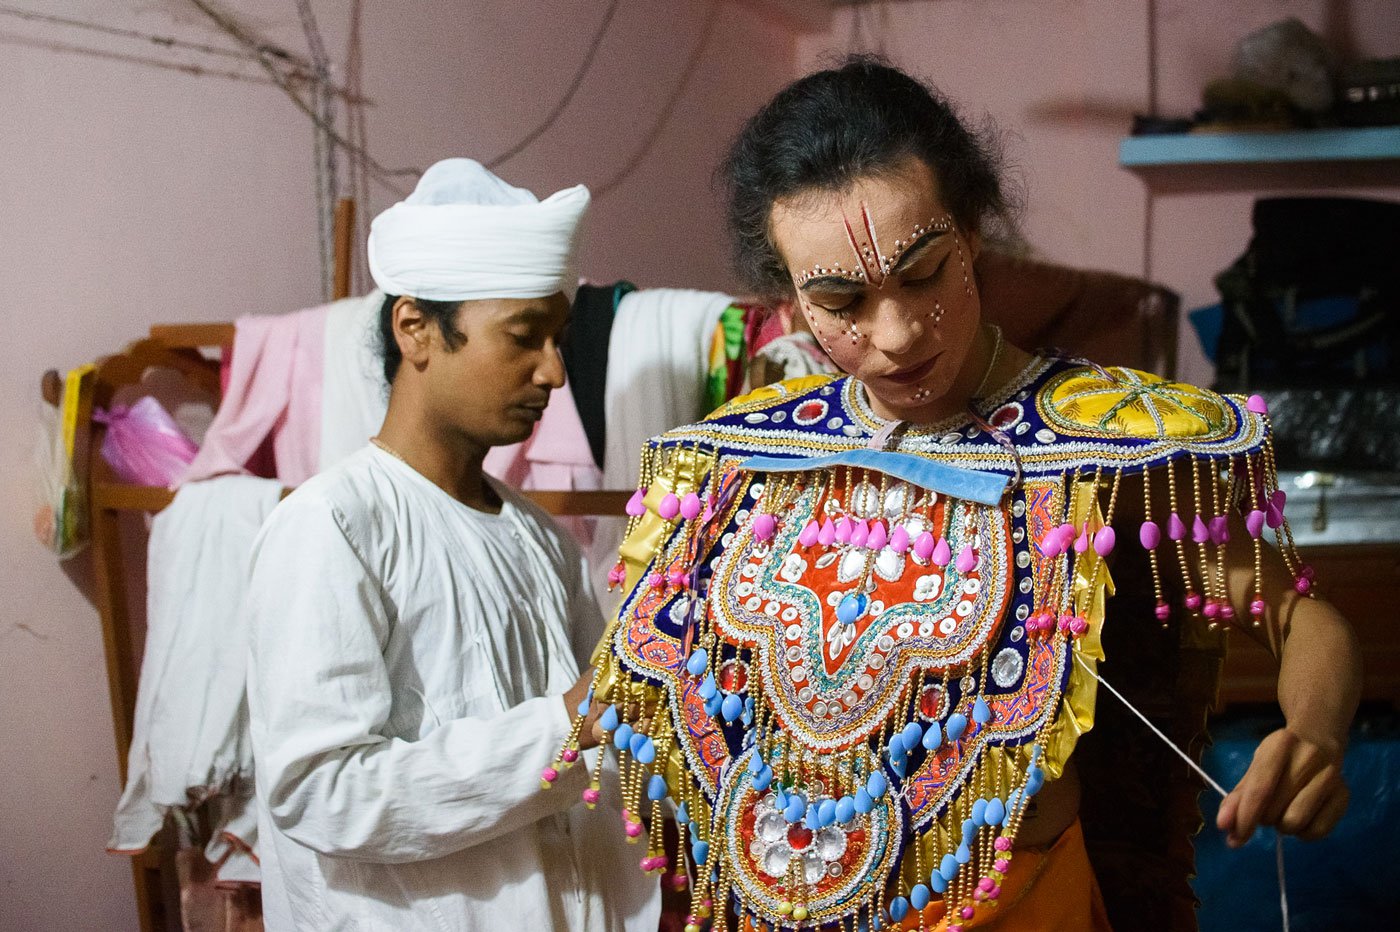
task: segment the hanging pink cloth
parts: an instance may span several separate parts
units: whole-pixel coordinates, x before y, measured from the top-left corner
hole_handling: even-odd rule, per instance
[[[275,466],[275,478],[288,486],[298,485],[316,473],[319,465],[325,329],[329,304],[288,314],[244,317],[235,322],[235,337],[222,400],[199,452],[176,485],[221,475],[247,473],[249,464],[270,436]]]

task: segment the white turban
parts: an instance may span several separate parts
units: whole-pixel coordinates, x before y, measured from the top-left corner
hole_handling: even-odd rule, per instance
[[[572,299],[578,284],[576,263],[581,221],[590,201],[590,193],[582,184],[560,191],[541,202],[530,191],[507,184],[473,159],[453,158],[437,162],[424,173],[411,195],[378,215],[371,225],[367,253],[370,272],[377,286],[387,294],[446,301],[494,298],[537,298],[563,292]]]

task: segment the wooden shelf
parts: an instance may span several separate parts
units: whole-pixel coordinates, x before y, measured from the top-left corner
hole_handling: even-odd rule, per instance
[[[1328,161],[1400,160],[1400,126],[1375,127],[1277,132],[1257,132],[1148,135],[1124,139],[1120,145],[1120,165],[1128,168],[1174,165],[1285,163]]]

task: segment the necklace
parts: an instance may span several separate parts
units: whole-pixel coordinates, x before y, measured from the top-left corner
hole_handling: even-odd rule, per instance
[[[971,396],[971,400],[980,400],[983,395],[989,381],[998,364],[1004,345],[1002,329],[993,323],[992,327],[994,343],[993,352],[987,368],[980,382]]]
[[[370,438],[370,443],[377,448],[409,466],[408,461],[399,453],[381,440],[376,436]]]

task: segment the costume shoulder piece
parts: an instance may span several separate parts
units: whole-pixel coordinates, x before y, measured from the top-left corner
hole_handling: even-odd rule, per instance
[[[1079,734],[1092,727],[1096,665],[1116,534],[1110,523],[1126,475],[1163,471],[1168,501],[1151,501],[1152,481],[1132,484],[1149,498],[1138,535],[1157,572],[1181,572],[1187,579],[1186,611],[1223,623],[1231,609],[1210,558],[1229,545],[1228,514],[1243,511],[1249,538],[1232,544],[1257,549],[1267,527],[1287,538],[1263,406],[1131,371],[1037,360],[979,409],[941,424],[906,430],[878,419],[855,380],[817,377],[771,386],[732,402],[706,420],[662,435],[645,448],[625,542],[610,581],[627,593],[602,645],[591,703],[603,704],[602,725],[621,754],[626,833],[648,842],[641,868],[665,872],[660,806],[673,800],[696,867],[691,926],[726,923],[723,902],[764,927],[878,927],[941,895],[955,918],[995,908],[1028,800],[1062,768]],[[579,722],[545,783],[576,759]],[[1286,547],[1304,589],[1308,575]],[[1160,619],[1176,610],[1158,597]],[[598,799],[597,775],[584,800]]]

